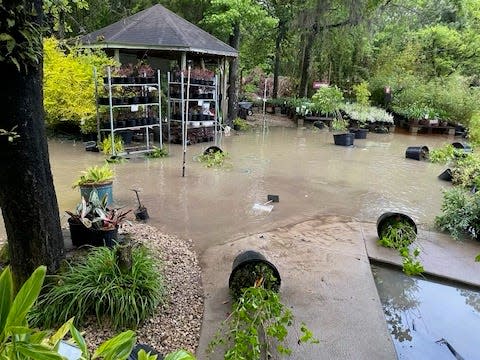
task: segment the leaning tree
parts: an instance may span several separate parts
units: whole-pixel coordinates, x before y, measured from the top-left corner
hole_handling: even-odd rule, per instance
[[[2,168],[0,172],[0,204],[7,234],[10,262],[17,288],[40,265],[46,265],[50,272],[57,270],[64,255],[64,247],[57,202],[49,160],[47,141],[44,126],[42,92],[42,0],[1,0],[0,5],[0,73],[4,78],[0,91],[0,100],[2,104],[0,119],[0,126],[3,130],[0,134],[0,161]]]

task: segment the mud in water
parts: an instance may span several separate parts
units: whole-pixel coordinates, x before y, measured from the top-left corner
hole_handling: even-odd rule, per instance
[[[138,189],[142,205],[146,206],[150,216],[149,223],[162,231],[193,239],[200,254],[209,246],[223,243],[246,234],[261,232],[276,227],[301,221],[322,214],[335,214],[349,216],[365,221],[374,222],[383,212],[393,210],[405,212],[421,225],[429,225],[440,211],[442,189],[451,185],[436,178],[446,168],[441,165],[407,159],[404,152],[408,146],[427,146],[431,149],[455,141],[445,136],[437,136],[398,134],[368,134],[367,140],[355,140],[355,147],[334,146],[332,133],[308,126],[303,128],[271,127],[267,129],[260,127],[244,133],[233,133],[220,139],[220,147],[229,154],[227,164],[221,169],[207,168],[197,161],[197,156],[214,143],[197,144],[187,147],[186,176],[182,177],[182,146],[169,145],[170,156],[163,159],[132,158],[128,163],[115,165],[114,199],[117,205],[135,209],[138,205],[135,193],[130,189]],[[79,190],[70,187],[85,167],[103,163],[105,156],[99,153],[85,152],[82,142],[51,140],[48,145],[56,190],[61,213],[74,207],[79,199]],[[254,211],[254,204],[265,204],[269,195],[279,195],[279,203],[274,203],[272,212]],[[62,216],[62,224],[66,224],[66,217]]]

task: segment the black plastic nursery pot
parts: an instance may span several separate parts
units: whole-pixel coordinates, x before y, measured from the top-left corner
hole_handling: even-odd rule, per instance
[[[405,153],[406,158],[417,160],[425,160],[428,158],[429,154],[429,148],[426,146],[411,146],[406,149],[406,155]]]
[[[68,221],[72,243],[73,245],[77,247],[85,245],[98,246],[105,246],[112,247],[117,239],[118,237],[118,227],[110,230],[100,230],[88,228],[83,225],[83,223],[74,221],[69,217]]]
[[[468,144],[460,142],[455,142],[451,144],[453,145],[452,146],[457,149],[462,149],[466,152],[471,152],[472,150],[471,146]]]
[[[351,146],[354,144],[355,134],[351,133],[343,133],[341,134],[334,134],[334,141],[335,145],[346,146]]]
[[[368,129],[350,129],[350,132],[354,134],[356,136],[353,138],[358,139],[367,139]]]
[[[207,148],[203,153],[205,155],[206,155],[218,152],[222,153],[223,152],[222,149],[217,146],[211,146]]]
[[[241,295],[243,289],[254,286],[255,282],[262,278],[263,278],[263,286],[267,289],[278,292],[281,284],[281,280],[279,272],[275,265],[268,261],[263,254],[253,250],[248,250],[239,254],[234,260],[232,266],[232,270],[229,279],[229,287],[231,295],[234,299],[238,299]]]
[[[405,222],[409,223],[413,228],[416,235],[417,233],[417,227],[413,219],[412,219],[407,215],[401,213],[395,212],[386,212],[380,216],[377,220],[377,234],[380,239],[383,235],[383,233],[387,226],[392,225],[399,222]]]
[[[145,220],[149,219],[149,215],[146,207],[142,206],[138,208],[134,211],[134,212],[136,220]]]
[[[450,170],[449,168],[445,170],[437,177],[441,180],[448,181],[452,181],[452,174],[451,169]]]

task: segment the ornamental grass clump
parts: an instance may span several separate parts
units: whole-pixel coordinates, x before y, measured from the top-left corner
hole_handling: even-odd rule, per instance
[[[90,316],[95,316],[98,322],[103,323],[106,319],[115,330],[128,328],[133,329],[153,314],[158,305],[164,302],[165,290],[163,278],[154,260],[148,250],[142,246],[133,246],[128,245],[118,245],[113,248],[100,247],[92,249],[83,261],[71,264],[63,271],[57,275],[51,277],[51,281],[44,290],[30,316],[31,323],[37,326],[51,328],[74,317],[77,324],[81,324]]]

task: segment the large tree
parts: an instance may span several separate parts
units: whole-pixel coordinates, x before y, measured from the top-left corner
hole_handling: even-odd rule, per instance
[[[17,287],[40,265],[46,265],[50,272],[56,271],[64,254],[64,246],[57,202],[49,160],[48,149],[43,116],[42,89],[42,0],[1,0],[0,5],[0,72],[4,77],[0,91],[0,100],[2,104],[1,125],[3,129],[16,132],[18,137],[9,142],[8,136],[0,136],[0,160],[2,167],[0,174],[0,204],[7,234],[11,267],[14,274]]]
[[[258,2],[254,0],[212,0],[203,22],[209,29],[219,37],[228,41],[229,45],[238,50],[240,49],[242,31],[248,31],[249,27],[254,24],[258,27],[260,22],[264,28],[275,26],[276,20],[270,17],[263,6]],[[230,62],[229,73],[228,104],[228,116],[227,123],[231,124],[237,115],[238,109],[238,82],[239,62],[239,58],[232,58]]]

